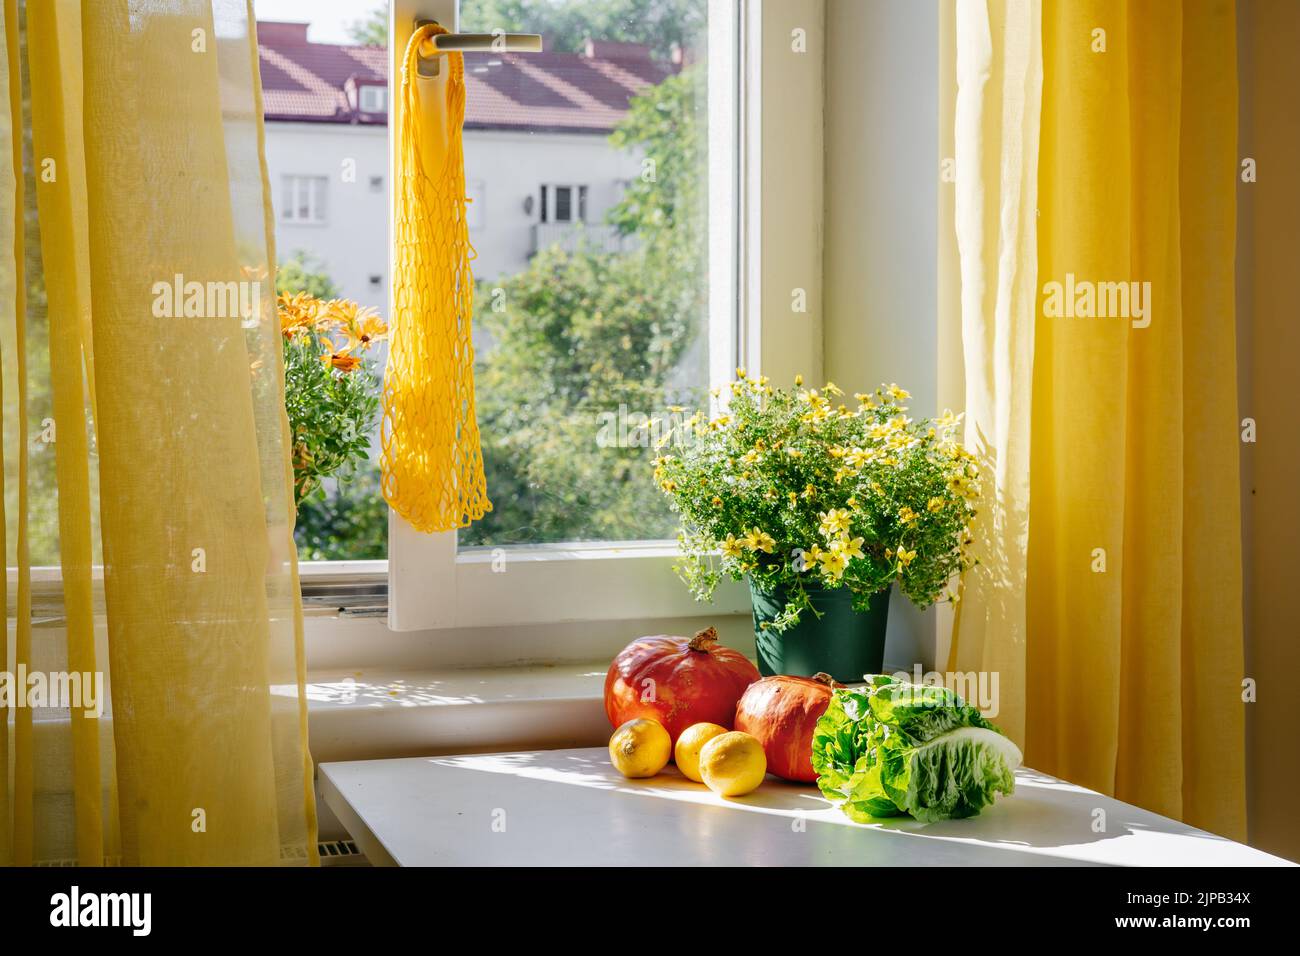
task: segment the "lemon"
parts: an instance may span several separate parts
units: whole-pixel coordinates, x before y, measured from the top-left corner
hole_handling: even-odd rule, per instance
[[[671,739],[666,729],[657,721],[644,718],[635,718],[624,723],[615,731],[609,743],[611,761],[616,769],[626,777],[631,778],[652,777],[666,766],[671,752]]]
[[[705,744],[700,753],[699,766],[703,782],[713,791],[725,797],[733,797],[746,794],[757,788],[763,780],[766,772],[766,758],[761,743],[752,735],[738,731],[730,731],[714,737]]]
[[[717,723],[701,722],[692,725],[685,730],[677,740],[674,750],[674,761],[684,776],[696,782],[703,782],[700,772],[700,751],[712,739],[729,731]]]

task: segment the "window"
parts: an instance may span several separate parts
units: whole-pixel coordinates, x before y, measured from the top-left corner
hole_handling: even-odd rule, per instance
[[[385,87],[373,85],[364,85],[359,88],[359,108],[361,112],[372,113],[382,113],[386,111],[387,91]]]
[[[327,177],[321,176],[286,175],[282,179],[280,219],[285,222],[317,224],[324,224],[326,220],[326,203]]]
[[[476,135],[495,158],[482,186],[509,195],[531,177],[536,204],[534,229],[551,239],[533,256],[501,220],[471,222],[470,237],[476,248],[476,392],[480,433],[493,512],[460,533],[423,536],[398,519],[389,524],[390,626],[396,629],[687,615],[699,610],[672,570],[677,520],[653,478],[656,439],[696,408],[709,408],[711,388],[731,380],[739,352],[738,310],[739,24],[739,3],[686,0],[670,37],[654,14],[657,0],[634,0],[623,18],[599,26],[628,45],[620,54],[643,57],[636,70],[590,71],[590,77],[639,76],[612,131],[594,133],[577,100],[570,130],[553,109],[531,121],[526,107],[509,135],[465,125],[466,162],[473,161]],[[582,56],[593,24],[555,25],[551,0],[523,0],[510,30],[547,33],[547,49]],[[462,0],[459,29],[471,31],[499,26],[478,21],[496,9],[478,0]],[[715,611],[732,614],[748,607],[742,591],[721,589]],[[549,68],[546,59],[529,60],[529,75]],[[646,174],[645,157],[655,157],[653,175]]]
[[[560,223],[587,222],[587,205],[588,187],[584,185],[541,185],[540,190],[540,221],[544,223],[551,222]]]

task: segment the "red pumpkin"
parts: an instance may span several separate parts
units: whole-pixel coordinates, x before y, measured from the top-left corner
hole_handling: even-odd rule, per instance
[[[829,675],[820,673],[811,678],[781,675],[766,677],[750,685],[737,704],[734,727],[755,737],[762,743],[770,772],[791,781],[811,783],[818,779],[811,762],[812,744],[816,722],[827,709],[835,683]]]
[[[691,638],[664,635],[638,638],[615,657],[608,671],[605,683],[605,709],[612,726],[616,727],[633,718],[644,717],[659,721],[667,730],[673,742],[685,729],[698,722],[713,722],[732,729],[737,702],[748,686],[760,676],[755,666],[738,651],[719,644],[715,629],[710,627]]]

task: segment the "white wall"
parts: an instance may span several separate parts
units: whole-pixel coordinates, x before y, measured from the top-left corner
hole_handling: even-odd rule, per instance
[[[588,185],[587,223],[595,227],[603,222],[606,211],[622,197],[623,183],[640,176],[640,161],[629,152],[613,149],[606,134],[534,133],[507,131],[469,130],[463,134],[467,183],[479,209],[471,213],[471,239],[479,255],[473,267],[479,278],[494,278],[517,271],[525,264],[531,245],[531,226],[539,220],[538,196],[541,183]],[[525,199],[533,197],[532,214],[524,212]]]
[[[882,382],[897,382],[912,392],[911,413],[924,417],[938,411],[938,260],[939,142],[938,137],[939,29],[938,4],[906,0],[827,0],[825,14],[825,250],[823,262],[825,376],[849,393],[871,390]],[[897,592],[891,601],[887,661],[935,663],[937,609],[919,613]]]
[[[389,184],[386,127],[273,121],[266,124],[267,158],[276,217],[276,247],[281,260],[300,248],[319,256],[345,296],[383,308],[388,289],[387,210]],[[468,130],[464,135],[467,186],[475,201],[470,213],[471,238],[479,255],[473,267],[480,278],[492,278],[522,270],[532,249],[532,225],[539,220],[539,186],[545,182],[588,186],[587,221],[596,226],[622,194],[623,183],[641,174],[638,157],[611,147],[605,134],[535,133],[507,131]],[[321,226],[280,220],[283,175],[327,176],[327,222]],[[343,181],[344,161],[355,160],[355,182]],[[371,176],[384,178],[379,192],[371,189]],[[532,213],[525,212],[525,199],[533,197]],[[368,279],[381,276],[376,287]]]
[[[387,127],[312,123],[271,122],[266,123],[266,150],[273,205],[276,213],[276,254],[282,261],[301,248],[322,260],[330,277],[341,287],[342,295],[384,310],[388,293],[388,180]],[[287,175],[327,176],[327,222],[323,225],[288,223],[281,220],[282,176]],[[355,182],[343,181],[344,160],[355,160]],[[372,191],[370,178],[382,177],[380,190]],[[377,286],[370,285],[369,276],[380,276]]]

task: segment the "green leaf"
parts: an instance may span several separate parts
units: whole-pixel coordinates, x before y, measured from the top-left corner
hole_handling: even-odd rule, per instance
[[[877,674],[865,692],[839,688],[815,728],[812,759],[822,794],[839,804],[846,816],[860,823],[905,812],[924,822],[973,816],[993,802],[996,794],[1014,792],[1014,770],[1022,762],[1019,748],[973,708],[947,688],[916,685]]]

